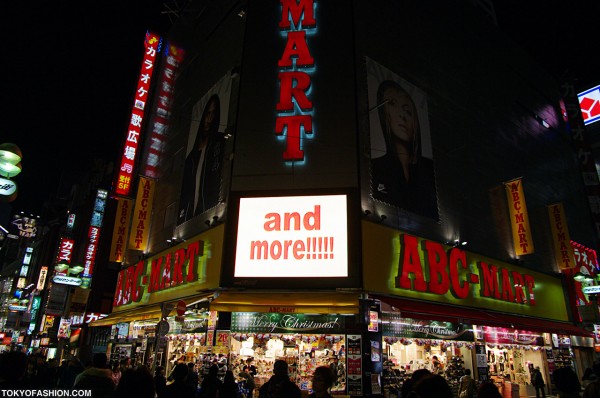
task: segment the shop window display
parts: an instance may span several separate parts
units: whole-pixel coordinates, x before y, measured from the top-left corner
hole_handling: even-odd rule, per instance
[[[175,366],[179,363],[194,363],[196,366],[196,371],[201,371],[203,367],[203,363],[209,360],[205,357],[212,357],[209,359],[213,360],[212,356],[208,354],[208,347],[206,347],[206,334],[183,334],[181,335],[171,335],[167,336],[168,342],[167,347],[166,374],[169,375]]]
[[[384,337],[384,343],[383,347],[384,357],[382,380],[385,394],[392,396],[399,392],[405,380],[410,379],[414,371],[421,369],[426,369],[445,378],[453,390],[458,391],[459,381],[464,374],[464,368],[472,369],[473,365],[471,351],[474,347],[474,343],[459,342],[455,341],[451,342],[442,340],[414,339],[391,337]]]
[[[543,347],[539,347],[512,345],[493,345],[487,344],[487,357],[488,369],[490,377],[495,383],[501,386],[505,382],[509,382],[518,384],[524,386],[531,383],[531,373],[535,367],[544,368],[544,362],[542,353]]]
[[[120,361],[124,359],[131,359],[132,355],[132,344],[115,344],[114,349],[111,354],[110,359],[112,361]]]
[[[254,378],[257,389],[273,375],[273,365],[276,359],[283,359],[288,363],[289,377],[303,390],[310,390],[312,377],[316,368],[320,366],[330,367],[334,373],[334,381],[332,392],[342,392],[346,390],[346,364],[345,335],[295,334],[268,334],[252,333],[244,334],[233,332],[230,346],[232,370],[237,377],[250,358],[258,371]]]

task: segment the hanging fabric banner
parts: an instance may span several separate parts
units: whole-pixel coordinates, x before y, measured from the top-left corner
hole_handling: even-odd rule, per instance
[[[117,198],[118,203],[113,232],[113,239],[111,244],[111,248],[109,256],[109,261],[116,262],[123,262],[123,256],[126,245],[127,234],[129,230],[132,208],[132,200],[125,198]]]
[[[504,183],[506,192],[510,218],[510,222],[512,231],[515,255],[519,256],[533,253],[534,249],[530,226],[523,188],[522,179],[518,178]]]
[[[547,206],[551,228],[555,257],[558,266],[561,270],[573,268],[575,266],[573,246],[571,244],[569,231],[563,205],[561,202]]]
[[[150,231],[150,214],[152,207],[153,198],[154,194],[155,182],[146,178],[140,177],[132,223],[132,230],[130,235],[129,244],[130,249],[143,251],[146,250]]]

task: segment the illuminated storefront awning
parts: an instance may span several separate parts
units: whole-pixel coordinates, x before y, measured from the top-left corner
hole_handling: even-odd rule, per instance
[[[89,326],[93,327],[113,325],[118,323],[138,321],[159,321],[161,317],[161,304],[152,304],[154,305],[141,306],[133,309],[117,312],[113,312],[106,317],[90,323]],[[185,302],[188,307],[203,301],[209,301],[213,294],[207,294],[197,295],[180,299]],[[180,300],[174,300],[166,303],[167,305],[172,307],[170,313],[173,314],[175,310],[175,304]]]
[[[386,305],[389,310],[399,311],[403,317],[409,318],[443,320],[453,322],[460,322],[485,326],[491,326],[522,329],[541,332],[591,337],[592,332],[576,326],[572,324],[542,319],[489,311],[474,308],[450,306],[433,303],[386,296],[371,295],[372,298],[382,301],[382,308],[385,312]]]
[[[288,293],[276,292],[222,292],[210,305],[210,310],[225,312],[249,312],[325,314],[358,314],[359,293],[323,292]]]

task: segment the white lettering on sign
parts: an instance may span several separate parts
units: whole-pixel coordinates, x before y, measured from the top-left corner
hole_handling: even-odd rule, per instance
[[[322,196],[273,197],[261,198],[241,198],[240,202],[235,270],[234,277],[348,277],[347,240],[347,207],[345,195]]]

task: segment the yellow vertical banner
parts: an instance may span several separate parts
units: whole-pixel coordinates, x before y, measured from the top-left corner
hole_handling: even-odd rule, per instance
[[[126,246],[127,234],[129,229],[132,209],[133,204],[131,199],[125,198],[118,198],[117,201],[118,201],[114,227],[113,230],[113,235],[109,257],[109,261],[116,262],[123,262],[123,256]]]
[[[533,253],[534,249],[527,209],[523,188],[522,179],[518,178],[504,183],[506,192],[509,211],[510,221],[512,231],[515,254],[519,256]]]
[[[556,262],[561,270],[575,268],[574,251],[571,241],[565,214],[563,204],[561,203],[556,203],[551,205],[547,206],[553,241]]]
[[[151,212],[155,186],[154,181],[140,176],[139,186],[137,191],[135,207],[133,217],[129,242],[129,248],[135,250],[146,250],[149,237],[150,229]]]

